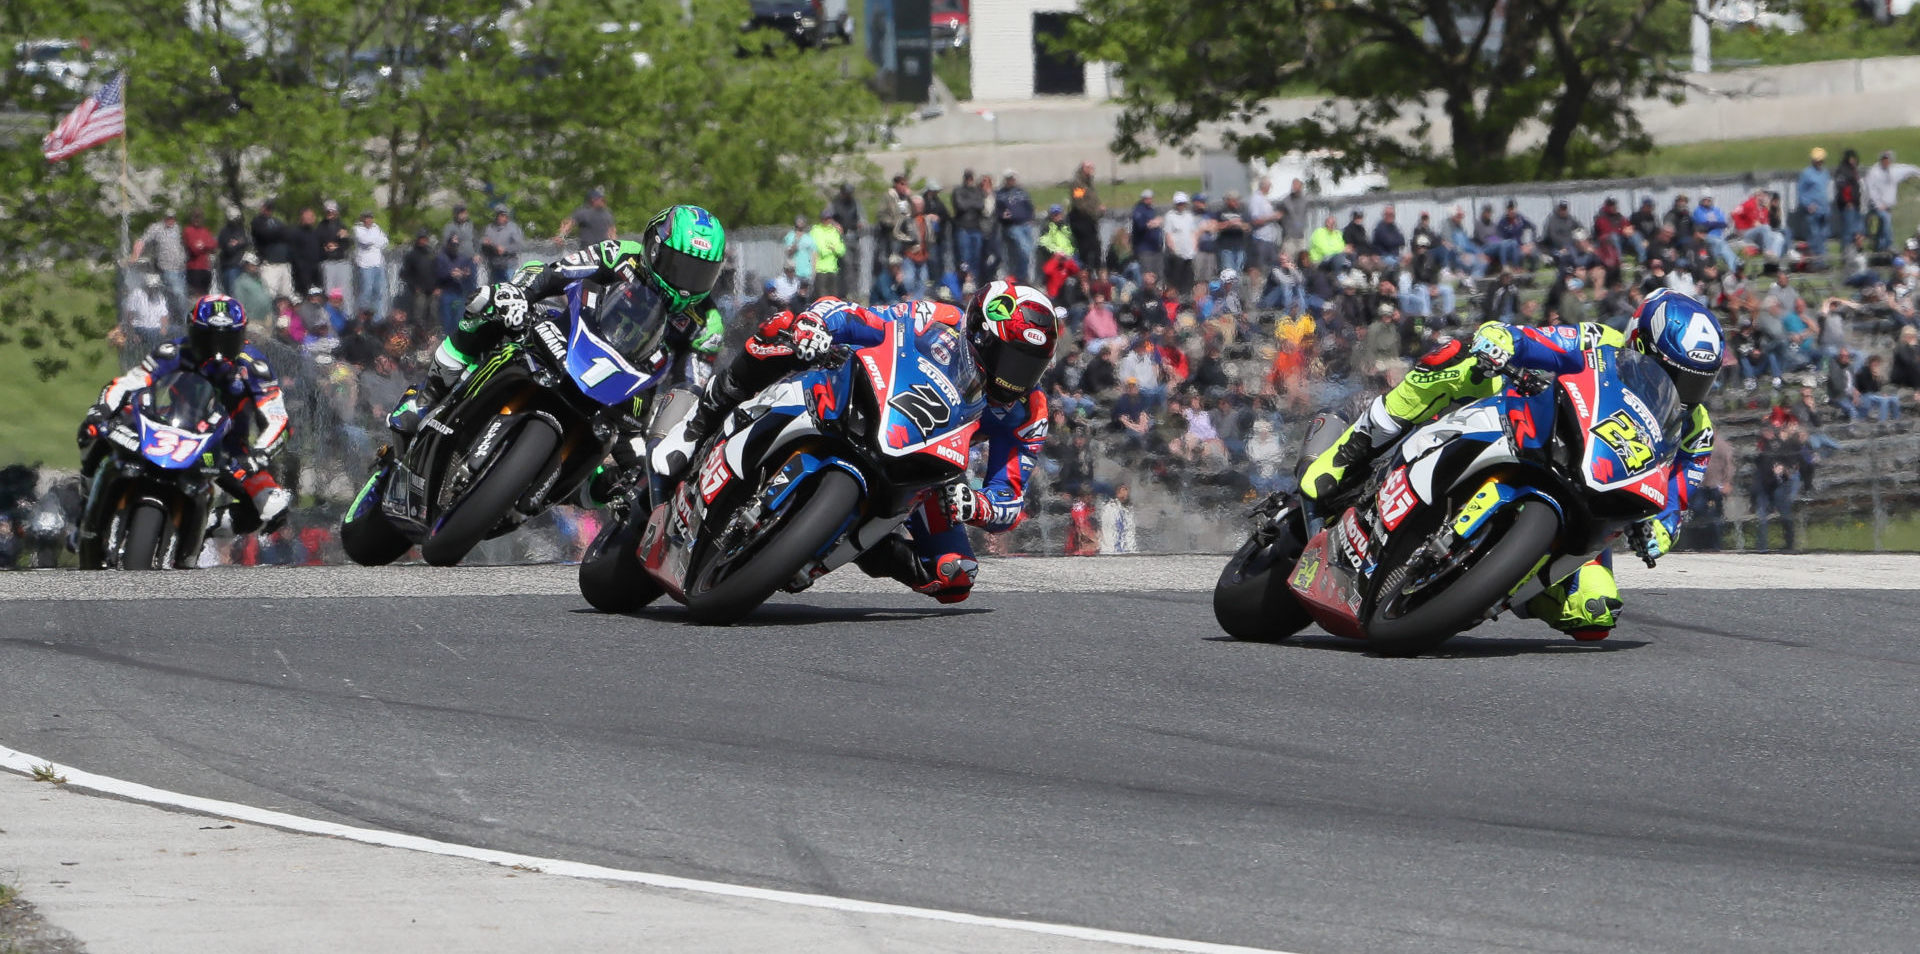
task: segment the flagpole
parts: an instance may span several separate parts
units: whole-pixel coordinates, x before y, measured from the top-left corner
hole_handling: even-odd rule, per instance
[[[130,178],[127,136],[124,132],[119,138],[120,172],[118,182],[120,205],[119,244],[119,253],[120,261],[124,262],[130,257],[130,215],[129,182]]]

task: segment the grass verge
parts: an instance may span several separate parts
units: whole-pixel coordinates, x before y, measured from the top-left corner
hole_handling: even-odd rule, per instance
[[[107,381],[121,370],[115,350],[104,341],[81,342],[63,352],[49,339],[41,349],[27,349],[17,340],[0,348],[0,466],[12,464],[45,465],[72,470],[79,462],[73,435],[81,419]],[[47,278],[0,289],[0,294],[30,296],[46,302],[51,311],[63,316],[94,315],[113,310],[109,293],[86,294]],[[49,379],[43,381],[35,361],[51,356],[66,357],[68,365]]]

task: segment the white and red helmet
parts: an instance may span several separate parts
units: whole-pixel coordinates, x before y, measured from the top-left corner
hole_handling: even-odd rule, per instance
[[[1051,361],[1059,335],[1059,322],[1053,303],[1043,291],[1003,279],[994,281],[978,292],[966,310],[966,334],[973,350],[988,400],[1007,404],[1021,399],[1036,386]]]

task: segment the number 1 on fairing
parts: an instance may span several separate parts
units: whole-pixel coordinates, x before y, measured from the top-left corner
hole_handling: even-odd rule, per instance
[[[590,387],[596,386],[611,376],[618,370],[618,366],[611,360],[603,355],[595,358],[589,368],[581,374],[581,381]]]

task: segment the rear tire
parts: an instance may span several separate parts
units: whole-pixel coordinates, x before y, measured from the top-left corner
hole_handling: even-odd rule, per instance
[[[603,528],[586,550],[579,568],[579,585],[582,596],[596,609],[604,613],[622,614],[634,612],[651,603],[665,591],[645,570],[636,551],[639,534],[631,521],[617,521]]]
[[[688,593],[687,610],[694,621],[710,625],[726,625],[745,617],[793,579],[803,566],[824,548],[858,508],[862,492],[857,479],[837,467],[821,471],[810,498],[801,503],[784,525],[774,529],[774,536],[733,573],[699,593]]]
[[[1213,595],[1213,610],[1220,627],[1234,640],[1256,642],[1281,642],[1306,628],[1313,621],[1288,585],[1289,576],[1305,545],[1296,526],[1298,513],[1289,513],[1274,537],[1263,545],[1257,536],[1244,543],[1220,574]]]
[[[1551,549],[1559,527],[1559,516],[1546,501],[1530,498],[1516,504],[1513,518],[1499,538],[1491,542],[1476,560],[1428,601],[1393,619],[1384,618],[1383,611],[1396,593],[1383,589],[1377,594],[1366,624],[1367,641],[1374,650],[1389,655],[1413,655],[1425,652],[1477,624],[1489,610],[1514,589]],[[1400,575],[1396,588],[1405,582],[1398,564],[1392,570],[1382,569],[1384,581]],[[1397,562],[1404,563],[1404,552]]]
[[[488,470],[470,487],[439,523],[439,528],[421,546],[422,559],[433,566],[450,566],[456,564],[492,531],[533,484],[560,444],[561,435],[546,421],[536,417],[530,419],[510,438]]]
[[[364,566],[385,566],[404,556],[413,544],[388,519],[380,506],[380,494],[376,484],[389,478],[390,470],[382,469],[373,474],[342,520],[341,541],[344,551],[354,563]]]
[[[157,568],[160,545],[165,536],[168,519],[168,510],[152,500],[139,500],[134,503],[127,519],[127,529],[122,548],[121,569],[132,571],[150,571]]]

